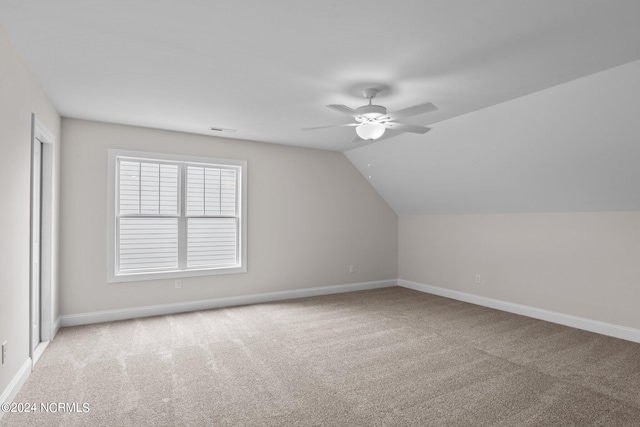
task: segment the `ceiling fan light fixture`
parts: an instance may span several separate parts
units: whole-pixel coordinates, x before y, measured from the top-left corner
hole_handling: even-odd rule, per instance
[[[376,123],[365,123],[356,127],[356,132],[361,139],[368,140],[374,140],[378,139],[384,135],[386,129],[383,125]]]
[[[386,107],[372,104],[372,100],[382,89],[387,90],[387,86],[380,88],[368,88],[363,90],[364,97],[368,100],[368,104],[354,109],[344,105],[335,104],[327,105],[331,109],[351,117],[355,120],[355,122],[344,124],[302,129],[309,130],[348,126],[355,127],[357,138],[368,141],[379,140],[385,133],[387,127],[393,130],[393,136],[399,133],[408,132],[419,134],[423,134],[431,129],[427,127],[409,124],[396,120],[437,110],[436,106],[430,103],[425,103],[401,109],[388,115]],[[386,137],[391,137],[388,133]]]

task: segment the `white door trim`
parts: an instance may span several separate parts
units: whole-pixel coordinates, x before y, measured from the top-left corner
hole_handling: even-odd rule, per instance
[[[35,233],[34,228],[39,225],[34,223],[34,193],[38,187],[34,181],[34,177],[41,175],[40,198],[40,254],[35,254],[32,246],[31,251],[32,263],[35,256],[40,256],[40,309],[38,313],[34,308],[36,294],[33,273],[30,282],[29,352],[33,364],[32,369],[48,343],[53,337],[53,301],[52,294],[53,264],[52,260],[53,249],[53,164],[55,141],[54,135],[32,114],[32,214],[31,234]],[[39,145],[42,152],[40,174],[33,169],[39,163],[35,158],[37,145]],[[40,337],[34,337],[32,325],[36,319],[36,315],[40,317]],[[37,339],[37,346],[33,346]]]

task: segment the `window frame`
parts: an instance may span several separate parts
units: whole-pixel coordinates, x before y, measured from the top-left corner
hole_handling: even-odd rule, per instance
[[[107,283],[114,283],[138,281],[182,278],[226,274],[247,273],[247,162],[242,160],[234,160],[206,157],[117,149],[108,149],[107,203]],[[238,220],[237,237],[238,248],[237,253],[238,263],[231,266],[206,267],[202,268],[182,268],[160,271],[136,272],[116,272],[117,262],[117,246],[118,232],[117,228],[118,210],[117,194],[118,188],[118,159],[167,163],[179,165],[178,204],[178,218],[188,218],[185,205],[186,191],[186,180],[183,171],[189,165],[212,167],[232,168],[236,170],[237,184],[237,216]],[[186,257],[187,245],[179,245],[178,252],[178,257]],[[186,226],[179,226],[179,241],[186,239]],[[179,224],[184,222],[179,219]]]

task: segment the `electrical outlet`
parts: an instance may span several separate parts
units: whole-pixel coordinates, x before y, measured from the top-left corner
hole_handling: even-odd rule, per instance
[[[182,287],[182,281],[180,279],[176,279],[178,280],[175,280],[175,288],[177,289],[181,289]]]
[[[4,364],[6,360],[7,354],[7,342],[6,340],[3,344],[2,342],[2,352],[1,350],[2,355],[1,360],[2,358],[2,364]]]
[[[355,272],[355,268],[354,265],[350,265],[349,268],[349,273],[352,274]]]
[[[482,283],[482,279],[480,274],[476,274],[475,276],[475,280],[476,284],[480,284]]]

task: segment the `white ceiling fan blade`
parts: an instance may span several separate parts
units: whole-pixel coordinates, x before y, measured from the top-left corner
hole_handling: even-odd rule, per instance
[[[433,104],[431,103],[425,103],[403,109],[390,113],[385,116],[385,119],[390,120],[394,120],[407,117],[423,114],[434,111],[439,109]]]
[[[303,130],[307,131],[310,130],[314,130],[330,128],[343,127],[351,127],[356,126],[359,124],[357,123],[350,123],[346,124],[336,125],[331,125],[315,127],[306,128],[300,129]]]
[[[327,107],[339,112],[346,114],[353,117],[361,117],[361,115],[355,110],[347,106],[343,105],[337,105],[333,104],[331,105],[327,105]]]
[[[432,129],[427,127],[421,126],[408,124],[395,122],[386,122],[381,124],[387,128],[387,129],[391,129],[403,132],[408,132],[422,134],[427,132]]]

